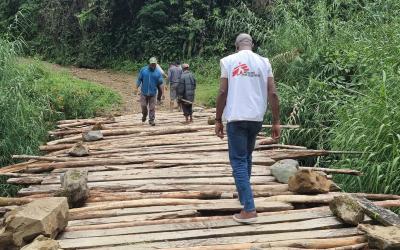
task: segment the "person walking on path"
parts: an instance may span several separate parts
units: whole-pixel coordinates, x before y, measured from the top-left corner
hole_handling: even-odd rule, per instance
[[[195,79],[193,74],[189,71],[189,64],[183,64],[182,66],[183,70],[177,90],[178,98],[182,107],[183,113],[185,117],[186,121],[185,122],[186,124],[191,123],[193,122],[192,112],[193,114],[192,108],[195,96],[196,83],[196,79]]]
[[[156,70],[157,60],[154,56],[149,61],[149,65],[143,67],[140,71],[137,81],[137,86],[139,90],[140,87],[140,101],[142,112],[142,122],[145,122],[147,118],[147,115],[149,115],[149,123],[151,126],[155,126],[155,111],[157,90],[159,86],[163,85],[163,78],[161,72],[158,70]]]
[[[175,102],[177,99],[177,94],[176,90],[179,83],[182,72],[182,69],[179,61],[175,61],[177,62],[168,70],[168,77],[170,88],[170,110],[172,113],[175,103]]]
[[[164,84],[162,85],[157,86],[157,104],[161,105],[162,103],[162,101],[165,97],[165,91]],[[167,78],[167,74],[165,72],[157,62],[156,69],[160,71],[163,77]]]
[[[271,66],[269,60],[257,54],[252,51],[253,45],[251,36],[247,34],[241,34],[237,36],[235,44],[237,52],[220,60],[221,73],[219,93],[217,97],[217,103],[215,132],[218,137],[224,138],[224,126],[222,122],[222,116],[227,122],[227,129],[229,157],[234,179],[240,202],[244,207],[240,213],[233,216],[234,220],[241,223],[252,223],[256,221],[257,214],[250,182],[252,163],[252,155],[255,145],[256,137],[261,129],[268,102],[272,110],[272,138],[277,141],[280,135],[279,99],[275,85]]]

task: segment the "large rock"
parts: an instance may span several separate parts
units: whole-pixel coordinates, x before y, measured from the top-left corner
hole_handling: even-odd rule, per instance
[[[215,117],[209,116],[208,119],[207,123],[209,124],[207,125],[215,125],[216,121],[215,122]]]
[[[278,182],[284,183],[288,183],[290,177],[295,175],[297,173],[299,165],[298,161],[290,159],[285,159],[277,162],[270,167],[271,172],[274,177],[278,180]]]
[[[82,206],[85,202],[89,195],[89,188],[87,184],[88,176],[88,170],[83,170],[71,169],[67,171],[61,176],[61,180],[62,190],[57,193],[56,192],[56,196],[60,196],[67,197],[69,206],[70,208],[74,208]]]
[[[20,250],[59,250],[60,248],[60,247],[59,243],[55,240],[42,236],[44,235],[40,235],[30,244],[25,246]]]
[[[11,211],[6,214],[5,227],[5,233],[12,233],[12,241],[14,245],[20,247],[25,245],[30,242],[39,235],[43,235],[51,238],[55,238],[59,232],[65,228],[68,222],[68,206],[67,199],[63,197],[51,197],[34,201]]]
[[[322,175],[316,172],[309,169],[303,169],[298,171],[295,175],[289,178],[289,183],[288,181],[290,191],[302,194],[312,194],[329,193],[332,182]]]
[[[364,212],[362,208],[357,201],[351,198],[350,196],[346,195],[342,195],[340,196],[334,197],[334,199],[330,202],[329,206],[332,213],[342,221],[347,224],[356,226],[364,221]]]
[[[84,146],[82,142],[79,142],[75,144],[68,153],[71,156],[76,157],[80,157],[89,155],[89,149],[85,146]]]
[[[82,136],[83,140],[88,142],[93,141],[95,141],[103,139],[103,135],[101,131],[99,130],[94,130],[96,131],[91,131],[83,132]]]
[[[367,225],[359,224],[358,229],[366,233],[368,237],[368,244],[370,249],[379,249],[396,250],[400,250],[400,228],[396,226],[385,226],[371,225]]]
[[[2,228],[0,228],[0,250],[8,250],[13,249],[12,234],[11,232],[6,232],[4,227]]]
[[[99,130],[103,130],[104,129],[103,125],[99,122],[97,122],[92,128],[91,130],[94,131]]]

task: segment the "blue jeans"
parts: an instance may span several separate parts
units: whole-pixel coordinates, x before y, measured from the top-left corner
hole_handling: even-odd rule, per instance
[[[246,121],[237,121],[227,123],[227,130],[229,153],[230,162],[232,167],[234,179],[240,202],[244,206],[244,210],[248,212],[255,211],[255,207],[252,189],[250,182],[252,163],[252,153],[255,146],[256,138],[262,127],[262,122]]]

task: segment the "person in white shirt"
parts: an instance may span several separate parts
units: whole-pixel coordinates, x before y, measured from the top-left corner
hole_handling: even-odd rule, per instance
[[[239,200],[243,206],[243,210],[238,214],[233,215],[233,219],[242,223],[252,223],[256,221],[257,215],[250,181],[252,162],[252,153],[254,149],[257,136],[261,129],[268,102],[272,110],[272,138],[275,143],[279,140],[280,134],[279,100],[274,81],[271,65],[268,59],[257,54],[252,51],[253,45],[252,39],[250,35],[243,33],[237,36],[235,44],[237,52],[220,60],[221,71],[220,86],[220,90],[217,99],[217,104],[215,132],[218,137],[224,138],[224,126],[221,119],[227,120],[227,129],[229,156]]]

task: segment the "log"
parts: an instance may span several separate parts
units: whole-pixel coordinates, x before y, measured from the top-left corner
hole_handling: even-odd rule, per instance
[[[75,144],[73,143],[69,143],[71,144],[65,144],[49,145],[43,145],[38,148],[42,151],[56,151],[61,150],[68,149],[72,148]]]
[[[45,177],[28,176],[27,177],[9,178],[7,181],[7,183],[12,184],[17,184],[19,185],[24,184],[22,185],[31,184],[41,184],[44,178]]]
[[[332,201],[334,197],[341,196],[346,193],[335,192],[331,192],[327,194],[309,195],[299,195],[295,194],[289,195],[277,195],[270,197],[265,198],[266,201],[278,201],[292,203],[299,203],[303,204],[312,203],[321,203],[326,204]],[[373,202],[376,206],[387,207],[400,207],[400,199],[396,200],[389,200]],[[369,194],[362,194],[354,193],[350,195],[352,195],[361,198],[369,198]],[[374,194],[372,194],[372,198],[378,197]],[[388,195],[387,198],[392,198],[392,195]],[[382,195],[378,198],[382,198],[386,195]]]
[[[65,121],[59,121],[57,127],[60,128],[67,128],[81,126],[90,125],[94,125],[98,123],[101,124],[105,124],[116,123],[115,121],[111,120],[97,120],[91,119],[93,120],[78,120],[74,122],[68,122],[68,123]]]
[[[92,191],[87,201],[90,202],[119,201],[140,199],[163,198],[187,199],[217,199],[221,198],[222,192],[212,191],[207,192],[207,191],[203,192],[197,191],[175,192],[155,193],[151,193],[145,194],[147,193],[133,192],[129,193],[129,192],[118,193],[104,192],[100,192]]]
[[[381,223],[386,226],[400,226],[400,219],[398,215],[391,211],[387,209],[381,207],[368,200],[365,198],[360,198],[353,196],[352,196],[360,205],[366,214],[371,218]],[[400,200],[395,200],[397,201],[390,201],[389,205],[395,205],[400,206]],[[383,204],[383,202],[378,202],[378,204]]]
[[[31,202],[34,199],[28,198],[16,198],[4,197],[0,197],[0,206],[8,206],[19,205],[23,205]]]
[[[300,167],[300,169],[310,169],[316,171],[321,171],[326,173],[339,174],[346,174],[359,176],[363,174],[359,171],[350,169],[335,169],[325,168],[307,167]]]

